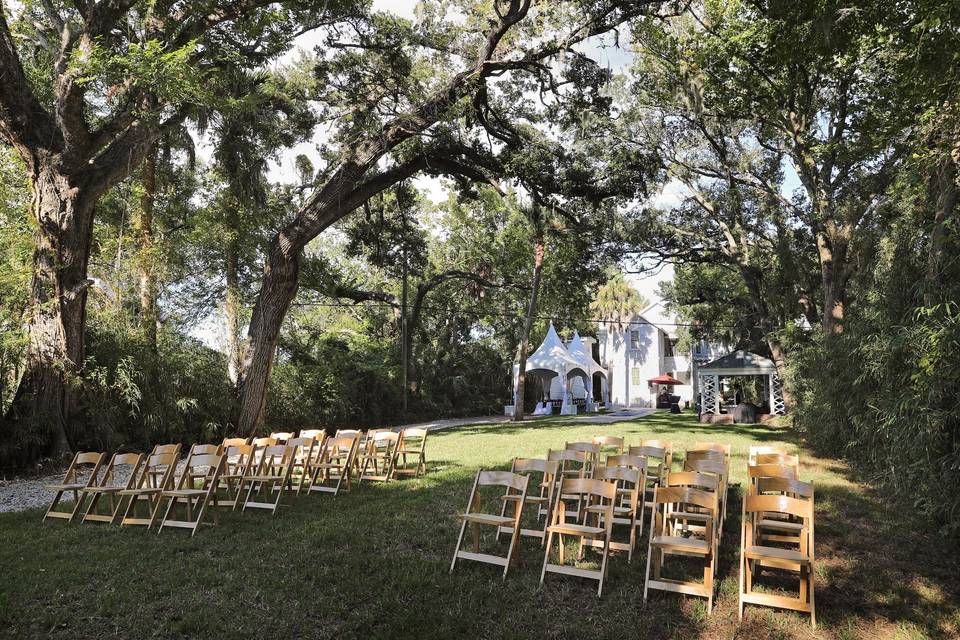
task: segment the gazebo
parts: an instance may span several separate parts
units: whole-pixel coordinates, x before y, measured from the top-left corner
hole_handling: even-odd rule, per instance
[[[781,415],[786,414],[782,391],[782,383],[775,364],[772,360],[751,352],[738,350],[698,368],[701,414],[719,415],[721,411],[720,379],[724,377],[739,376],[763,376],[766,380],[766,390],[771,413]]]
[[[571,392],[570,379],[581,376],[589,395],[592,391],[592,370],[590,364],[570,351],[561,340],[551,322],[546,337],[536,351],[527,358],[525,371],[530,377],[539,379],[542,386],[544,397],[550,400],[562,400],[561,414],[568,415],[576,413]],[[505,407],[505,414],[513,415],[517,401],[521,403],[522,399],[517,397],[517,382],[519,374],[519,365],[514,363],[513,376],[514,404]],[[586,353],[580,340],[578,354]],[[599,368],[595,361],[594,366]]]

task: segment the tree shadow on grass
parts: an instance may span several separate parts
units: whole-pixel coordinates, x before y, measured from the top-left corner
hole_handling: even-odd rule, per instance
[[[834,484],[817,486],[816,540],[819,568],[818,615],[833,628],[857,630],[865,635],[885,632],[893,634],[910,630],[929,638],[957,638],[960,634],[960,565],[956,549],[940,538],[908,507],[891,500],[873,488],[854,484],[846,485]]]
[[[42,510],[0,516],[0,564],[6,568],[0,583],[0,637],[215,637],[254,638],[318,636],[396,638],[505,637],[675,638],[890,637],[904,627],[915,635],[936,638],[957,637],[958,569],[953,549],[947,551],[905,510],[868,490],[844,480],[840,463],[810,459],[808,472],[825,474],[817,484],[817,600],[820,631],[813,633],[804,615],[748,606],[743,624],[736,619],[740,505],[739,490],[731,490],[726,527],[719,551],[715,607],[708,617],[703,599],[653,592],[647,604],[642,601],[649,518],[631,564],[621,552],[612,557],[602,599],[597,599],[595,582],[554,574],[538,585],[544,553],[537,540],[524,539],[521,549],[522,564],[503,581],[498,567],[462,562],[452,574],[447,573],[459,528],[455,515],[465,508],[476,468],[455,460],[431,460],[427,477],[387,483],[366,482],[339,496],[309,495],[285,503],[274,517],[264,513],[223,513],[218,527],[205,528],[192,539],[181,531],[162,532],[94,525],[40,524]],[[492,542],[491,550],[505,554],[507,544]]]

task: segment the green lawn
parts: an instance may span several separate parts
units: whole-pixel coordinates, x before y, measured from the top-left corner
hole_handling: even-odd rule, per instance
[[[733,483],[744,482],[747,447],[752,443],[784,443],[797,448],[791,431],[756,425],[698,425],[692,417],[661,415],[613,425],[576,425],[560,421],[464,428],[432,434],[427,445],[431,471],[426,478],[381,485],[368,483],[341,497],[304,496],[272,517],[266,513],[224,514],[219,527],[205,529],[192,539],[181,530],[157,531],[40,521],[42,510],[0,515],[0,636],[13,638],[322,637],[459,637],[774,638],[778,637],[953,638],[960,636],[960,569],[956,553],[904,509],[852,480],[846,467],[837,461],[816,459],[801,449],[803,475],[817,486],[818,633],[811,632],[806,616],[752,607],[737,626],[737,555],[739,547],[739,487],[732,488],[728,526],[721,545],[716,606],[709,618],[702,600],[655,592],[647,605],[642,600],[645,542],[629,566],[624,555],[613,557],[602,600],[595,597],[595,583],[554,574],[538,587],[542,553],[536,541],[525,540],[520,567],[502,582],[497,567],[461,562],[453,576],[447,573],[458,527],[453,515],[463,508],[477,467],[507,467],[513,456],[544,457],[548,448],[600,434],[625,435],[631,444],[648,437],[669,438],[678,452],[701,438],[733,444]]]

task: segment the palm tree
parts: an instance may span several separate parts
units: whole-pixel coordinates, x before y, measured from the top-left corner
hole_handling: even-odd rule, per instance
[[[615,340],[623,340],[633,318],[651,303],[631,285],[625,279],[621,271],[615,271],[610,274],[607,282],[598,291],[589,308],[593,312],[595,321],[608,323]],[[625,388],[629,389],[629,352],[627,349],[624,366]],[[604,352],[602,357],[605,366],[613,366],[607,362],[606,341],[604,341]]]
[[[620,333],[624,332],[635,315],[650,305],[650,301],[641,294],[625,280],[624,276],[619,270],[611,273],[609,279],[598,291],[589,308],[593,312],[595,320],[608,323]]]

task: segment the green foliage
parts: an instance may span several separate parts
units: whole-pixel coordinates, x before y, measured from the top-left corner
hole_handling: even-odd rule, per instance
[[[625,330],[633,317],[650,305],[649,301],[625,280],[623,273],[618,270],[612,273],[606,283],[598,289],[593,301],[588,306],[596,319],[608,322],[621,331]]]
[[[93,317],[88,326],[88,354],[80,384],[88,428],[77,439],[75,446],[79,449],[146,451],[159,442],[180,442],[185,445],[215,440],[227,433],[233,409],[233,398],[223,355],[180,333],[166,329],[159,333],[156,354],[144,339],[142,333],[120,314],[100,313]]]
[[[15,391],[26,347],[26,336],[23,326],[28,307],[29,288],[31,273],[30,262],[33,245],[32,229],[28,213],[29,204],[25,168],[10,148],[0,146],[0,416],[5,411]]]
[[[113,89],[123,86],[125,91],[136,89],[148,89],[159,99],[175,103],[189,102],[198,105],[212,104],[215,99],[211,91],[207,73],[197,68],[194,60],[198,43],[194,40],[181,47],[169,49],[166,44],[157,40],[148,40],[141,42],[128,42],[124,51],[118,53],[98,44],[94,44],[87,50],[78,48],[71,52],[70,65],[78,75],[77,80],[79,84],[92,85],[116,102],[122,100],[127,96]]]

